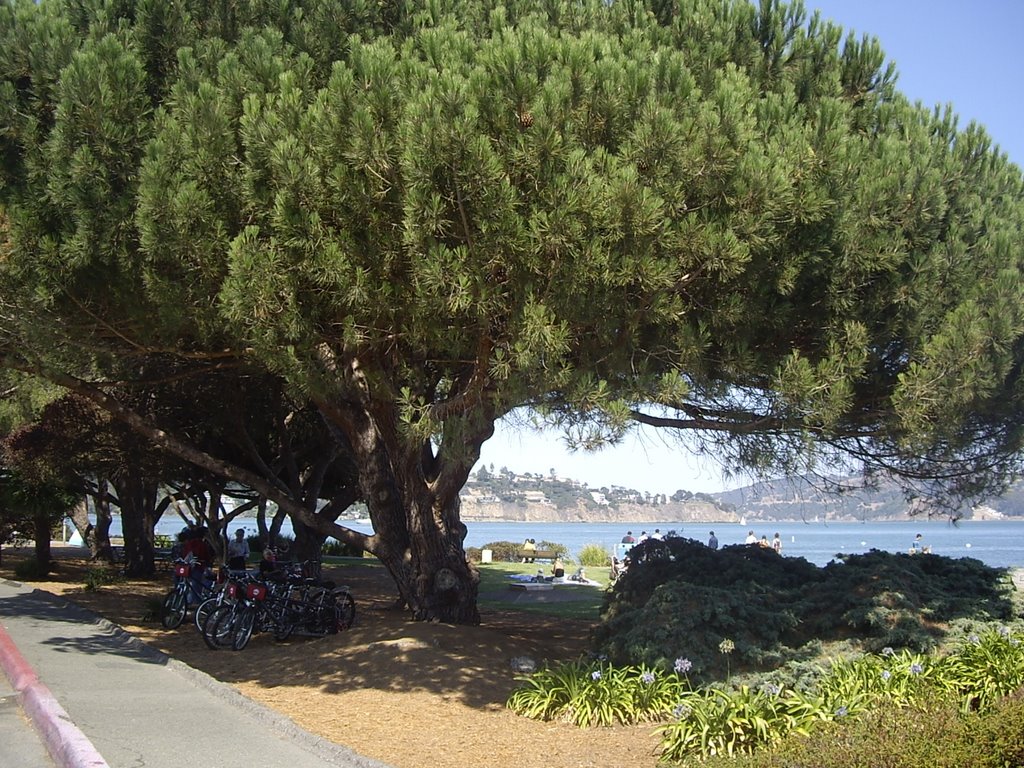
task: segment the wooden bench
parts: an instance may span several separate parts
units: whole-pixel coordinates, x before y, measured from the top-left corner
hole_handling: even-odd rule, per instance
[[[543,550],[539,549],[533,550],[520,548],[517,553],[517,557],[524,562],[532,562],[536,560],[549,560],[553,561],[558,556],[556,552],[552,550]]]

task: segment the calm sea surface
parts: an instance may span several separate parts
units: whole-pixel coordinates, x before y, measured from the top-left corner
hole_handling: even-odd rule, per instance
[[[777,531],[782,538],[784,555],[802,557],[818,565],[828,564],[838,553],[849,554],[863,553],[873,549],[894,552],[907,552],[916,534],[921,532],[923,545],[931,546],[933,553],[953,557],[971,557],[996,567],[1024,567],[1024,522],[962,522],[955,526],[945,521],[915,521],[911,522],[849,523],[775,523],[744,526],[737,524],[688,524],[652,522],[646,524],[572,523],[468,523],[467,546],[481,546],[495,540],[521,541],[527,537],[564,544],[574,557],[585,544],[601,544],[612,551],[628,529],[636,536],[644,530],[650,533],[657,527],[663,532],[674,530],[680,535],[706,542],[710,530],[714,530],[721,546],[743,543],[748,531],[753,530],[758,538],[765,534],[770,540]]]
[[[576,557],[583,546],[597,543],[612,552],[628,529],[636,536],[645,530],[650,534],[657,527],[663,532],[674,530],[680,535],[706,542],[709,530],[714,530],[722,546],[741,543],[752,528],[758,538],[765,534],[770,540],[776,531],[782,536],[784,555],[802,557],[818,565],[827,564],[838,553],[853,554],[875,549],[893,552],[907,552],[917,532],[921,533],[923,544],[931,547],[933,553],[951,557],[971,557],[995,567],[1024,567],[1024,521],[968,521],[953,525],[940,519],[907,522],[827,523],[756,523],[746,526],[734,523],[698,524],[653,521],[648,523],[565,523],[469,522],[466,547],[481,547],[495,541],[521,542],[527,538],[561,544],[567,547],[572,557]],[[183,527],[178,518],[165,517],[157,528],[158,533],[175,534]],[[367,522],[350,524],[353,529],[368,533],[373,531]],[[255,533],[254,520],[241,521],[241,526]],[[115,517],[111,534],[120,535],[120,521]],[[286,523],[283,531],[290,534],[290,526]]]

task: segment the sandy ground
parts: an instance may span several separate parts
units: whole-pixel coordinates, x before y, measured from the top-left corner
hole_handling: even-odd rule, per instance
[[[347,568],[335,579],[350,586],[357,603],[356,625],[346,632],[327,638],[295,638],[280,644],[267,635],[257,635],[243,652],[209,651],[191,624],[169,632],[151,615],[153,602],[169,588],[170,576],[154,581],[130,581],[90,591],[83,589],[86,562],[61,553],[59,573],[35,586],[63,595],[109,619],[151,645],[237,688],[245,695],[284,714],[308,730],[398,768],[617,768],[656,765],[657,738],[651,725],[580,730],[565,723],[537,722],[511,714],[503,705],[517,682],[509,660],[525,654],[539,661],[572,660],[585,651],[589,625],[516,611],[484,611],[481,627],[411,622],[405,613],[393,610],[394,588],[382,569],[367,567]],[[8,579],[19,554],[5,548],[0,575]]]

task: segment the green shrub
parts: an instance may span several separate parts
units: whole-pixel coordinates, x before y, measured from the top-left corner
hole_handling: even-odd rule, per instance
[[[936,666],[936,674],[939,684],[957,698],[963,711],[983,710],[989,708],[999,699],[1020,690],[1024,685],[1024,634],[1012,632],[1005,626],[968,637],[957,651],[940,660]]]
[[[970,746],[972,754],[977,755],[975,764],[976,768],[1005,768],[1005,766],[1024,766],[1024,689],[1019,689],[1015,693],[996,702],[990,710],[984,710],[967,718],[962,739]]]
[[[816,725],[846,715],[842,710],[838,714],[823,708],[821,700],[794,692],[771,687],[754,690],[744,686],[734,692],[708,688],[683,695],[674,711],[675,721],[659,729],[661,737],[661,760],[665,762],[682,762],[690,759],[724,755],[732,756],[750,753],[760,748],[777,745],[792,734],[808,735]]]
[[[959,714],[955,702],[941,699],[923,702],[912,708],[901,708],[892,703],[879,705],[860,717],[839,720],[818,729],[808,737],[790,736],[774,749],[738,758],[711,758],[701,763],[707,768],[861,768],[1004,768],[1024,765],[1024,697],[1018,694],[1001,700],[991,710],[967,715]]]
[[[854,652],[879,651],[885,647],[925,652],[947,644],[963,623],[1009,621],[1014,617],[1016,595],[1004,569],[991,568],[978,561],[937,556],[919,557],[874,551],[819,568],[801,558],[783,557],[761,547],[733,546],[714,551],[691,539],[669,538],[663,541],[649,540],[632,549],[632,565],[607,594],[600,624],[594,631],[595,652],[605,654],[616,663],[659,665],[683,652],[695,662],[695,679],[709,682],[734,676],[755,686],[770,670],[780,682],[795,688],[802,684],[784,674],[805,675],[802,666],[823,648],[834,654],[841,645]],[[736,652],[725,658],[717,650],[724,638],[733,639]]]
[[[44,579],[48,574],[47,569],[41,567],[38,561],[33,558],[16,563],[14,567],[14,574],[19,579],[29,581]]]
[[[112,569],[104,567],[93,567],[88,569],[85,575],[84,588],[88,591],[96,590],[105,585],[116,583],[121,580],[119,575]]]
[[[521,547],[521,543],[508,541],[498,541],[485,544],[481,549],[488,549],[492,551],[492,559],[497,562],[519,562],[520,559],[517,554]]]
[[[785,635],[796,626],[798,619],[786,604],[784,593],[751,585],[743,591],[693,585],[677,581],[671,581],[658,586],[642,604],[635,607],[621,600],[605,608],[601,625],[596,632],[600,651],[618,664],[641,663],[663,667],[682,654],[694,663],[693,678],[698,681],[727,679],[733,669],[757,667],[776,668],[786,660],[780,644]],[[731,640],[733,651],[724,654],[719,648],[725,640]]]
[[[836,659],[820,676],[813,691],[795,691],[769,682],[756,689],[745,685],[729,691],[718,688],[691,689],[688,677],[694,668],[689,658],[677,658],[669,671],[648,666],[614,666],[605,661],[575,662],[529,675],[510,697],[507,705],[517,713],[537,719],[561,719],[583,726],[649,721],[669,721],[659,729],[663,762],[682,762],[722,755],[743,755],[765,747],[794,760],[774,762],[776,755],[756,758],[750,765],[853,766],[1003,766],[998,762],[978,762],[990,754],[1020,758],[1022,724],[1008,723],[1007,709],[1019,717],[1024,707],[1024,636],[1001,627],[967,639],[959,650],[946,656],[883,649],[883,653]],[[811,736],[830,723],[826,736],[814,736],[816,746],[808,750],[806,741],[794,741],[792,735]],[[943,734],[943,763],[933,761],[937,733]],[[859,760],[838,763],[834,755],[858,749]],[[735,649],[730,640],[724,640],[718,652],[728,657]],[[919,725],[918,721],[942,724],[939,731]],[[869,744],[875,730],[883,736]]]
[[[612,556],[609,550],[602,545],[590,543],[586,545],[580,550],[578,560],[581,566],[590,567],[606,567],[610,565]]]

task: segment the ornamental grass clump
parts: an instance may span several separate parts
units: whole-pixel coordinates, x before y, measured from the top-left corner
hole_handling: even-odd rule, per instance
[[[537,672],[522,678],[523,684],[512,693],[506,705],[518,714],[538,720],[564,720],[580,727],[611,725],[616,722],[630,724],[664,719],[678,702],[683,691],[689,687],[684,677],[645,666],[629,667],[615,667],[603,660],[591,661],[581,660]]]
[[[820,702],[793,691],[787,691],[775,686],[767,686],[755,691],[744,685],[737,692],[710,688],[685,693],[674,711],[675,721],[658,729],[661,739],[661,761],[666,762],[681,762],[689,758],[744,754],[779,743],[791,733],[808,734],[815,723],[831,719],[831,715],[822,708]]]
[[[609,550],[600,544],[590,543],[582,547],[579,552],[578,561],[583,566],[596,568],[599,567],[607,567],[611,562],[612,556]]]
[[[961,710],[965,712],[989,709],[999,699],[1024,689],[1024,633],[1014,632],[1004,626],[969,636],[957,651],[943,658],[937,665],[937,677],[939,685],[959,700]]]
[[[932,698],[941,692],[934,660],[930,657],[905,650],[898,653],[886,647],[881,654],[868,654],[851,659],[834,660],[828,673],[819,680],[816,691],[826,707],[834,711],[841,709],[848,715],[857,715],[883,701],[902,707],[917,705]]]

